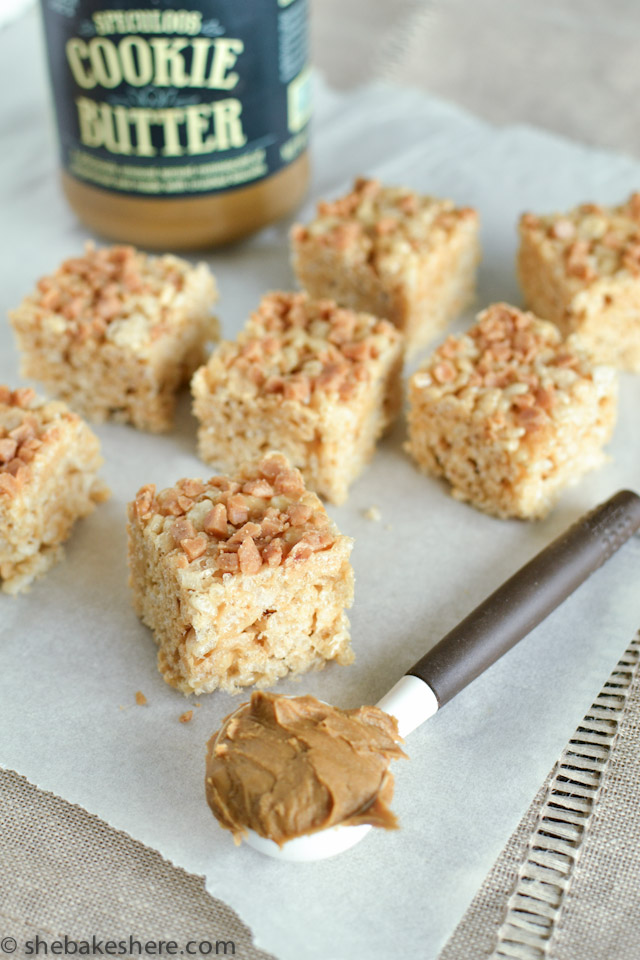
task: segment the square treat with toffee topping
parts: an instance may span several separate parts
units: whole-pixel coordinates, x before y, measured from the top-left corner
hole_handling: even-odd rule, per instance
[[[50,393],[66,401],[82,415],[97,423],[111,419],[157,433],[171,427],[176,391],[205,359],[207,342],[217,338],[217,322],[210,313],[217,296],[215,280],[204,263],[195,267],[171,255],[152,257],[124,245],[97,249],[88,243],[84,256],[64,261],[54,274],[42,278],[35,289],[10,316],[22,355],[22,375],[39,380]]]
[[[95,505],[108,498],[108,491],[96,475],[102,463],[98,440],[84,422],[62,402],[40,400],[31,389],[12,390],[0,385],[0,584],[4,592],[15,593],[28,588],[32,582],[62,556],[62,543],[67,539],[76,520],[91,513]]]
[[[491,305],[463,337],[449,337],[410,380],[409,452],[425,472],[447,479],[453,496],[499,517],[537,518],[546,515],[563,488],[606,460],[602,448],[612,435],[617,409],[617,375],[611,367],[594,367],[580,347],[578,337],[564,342],[556,326],[506,304]]]
[[[565,214],[539,216],[529,213],[522,216],[520,223],[521,242],[518,259],[520,281],[528,306],[542,317],[556,323],[563,334],[578,333],[585,346],[597,362],[612,364],[624,370],[640,373],[640,193],[635,193],[622,205],[609,208],[586,203]]]
[[[256,458],[271,449],[279,449],[301,470],[308,486],[336,504],[345,500],[349,486],[373,455],[377,441],[398,412],[401,396],[402,337],[391,323],[378,318],[337,307],[333,301],[312,301],[303,293],[273,293],[265,296],[236,342],[222,342],[193,380],[194,412],[200,421],[199,452],[204,461],[232,472],[242,462]]]
[[[159,646],[158,667],[167,682],[185,693],[204,693],[219,688],[232,694],[249,685],[270,686],[280,678],[323,667],[329,659],[346,665],[353,661],[346,610],[353,600],[353,574],[349,559],[353,541],[339,533],[316,495],[306,490],[301,476],[281,454],[271,454],[256,464],[243,466],[232,478],[217,475],[205,482],[187,479],[157,494],[154,486],[143,487],[129,507],[129,565],[135,610],[151,630]]]
[[[406,349],[410,353],[426,345],[474,300],[476,268],[479,259],[478,218],[476,210],[456,207],[452,201],[419,195],[405,188],[382,187],[376,180],[357,179],[351,193],[332,202],[319,202],[316,218],[306,226],[297,225],[292,229],[293,265],[299,282],[313,297],[330,297],[343,306],[389,319],[405,334]]]

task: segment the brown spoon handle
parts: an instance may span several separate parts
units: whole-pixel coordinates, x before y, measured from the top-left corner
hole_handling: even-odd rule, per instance
[[[444,705],[532,630],[572,593],[640,528],[640,497],[632,491],[622,490],[581,518],[519,570],[473,611],[406,673],[425,682],[435,694],[439,706]]]

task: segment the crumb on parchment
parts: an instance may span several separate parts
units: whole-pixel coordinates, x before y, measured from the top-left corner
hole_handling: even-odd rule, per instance
[[[143,705],[147,705],[148,702],[146,696],[140,691],[135,692],[135,698],[136,704],[141,706]]]

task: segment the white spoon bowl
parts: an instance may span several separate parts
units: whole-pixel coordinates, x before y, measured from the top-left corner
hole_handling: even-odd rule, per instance
[[[328,829],[289,840],[281,847],[273,841],[260,836],[250,829],[246,838],[247,844],[257,851],[275,859],[293,862],[305,862],[329,858],[349,849],[359,842],[372,829],[369,824],[350,826],[335,826]]]
[[[556,608],[635,533],[640,529],[640,497],[632,491],[621,491],[580,519],[519,570],[440,641],[379,701],[378,707],[397,719],[400,736],[407,736],[500,658]],[[250,831],[247,841],[254,849],[275,859],[300,862],[327,858],[349,849],[361,840],[370,830],[369,825],[336,826],[290,840],[281,846]]]
[[[359,842],[372,829],[368,823],[350,826],[337,825],[321,831],[292,839],[281,846],[249,829],[246,841],[252,848],[275,859],[294,862],[303,862],[329,858],[347,850]],[[376,706],[397,718],[400,735],[404,737],[437,711],[438,705],[435,695],[425,682],[414,676],[403,676]]]

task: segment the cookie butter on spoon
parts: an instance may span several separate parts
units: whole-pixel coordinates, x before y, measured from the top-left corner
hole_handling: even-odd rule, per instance
[[[398,825],[388,806],[394,784],[388,769],[390,760],[404,755],[397,742],[436,712],[533,629],[640,528],[640,496],[622,490],[575,523],[508,580],[428,652],[381,700],[377,706],[342,711],[308,696],[293,698],[259,693],[227,718],[207,747],[206,798],[220,823],[259,851],[281,860],[319,860],[346,850],[360,840],[371,826],[394,827]]]
[[[397,828],[397,821],[389,806],[393,793],[393,778],[389,770],[390,761],[406,756],[398,744],[400,738],[396,720],[375,706],[343,711],[309,696],[293,697],[256,692],[250,700],[226,719],[221,730],[210,740],[207,752],[206,792],[209,805],[222,826],[231,830],[237,843],[247,835],[247,828],[281,846],[294,838],[335,826],[364,824],[391,829]]]

